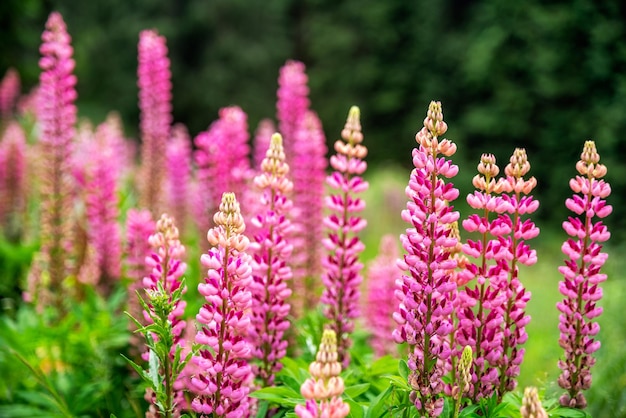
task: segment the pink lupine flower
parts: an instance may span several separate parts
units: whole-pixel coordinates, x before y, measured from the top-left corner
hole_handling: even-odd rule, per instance
[[[308,78],[305,72],[305,66],[302,62],[290,60],[280,69],[278,81],[277,100],[276,106],[277,108],[277,117],[279,130],[284,139],[286,152],[289,164],[293,167],[292,155],[295,151],[297,142],[295,136],[300,124],[305,115],[309,110],[310,102],[309,98]]]
[[[288,262],[293,248],[289,241],[291,230],[291,222],[287,217],[293,204],[287,196],[292,190],[293,184],[287,177],[289,167],[285,161],[285,156],[282,145],[282,137],[277,133],[272,136],[269,148],[261,165],[263,172],[254,179],[255,185],[262,190],[261,203],[264,211],[251,220],[259,232],[255,234],[254,241],[248,250],[253,257],[252,262],[253,279],[250,288],[252,295],[252,325],[249,339],[253,348],[252,355],[260,361],[260,365],[254,367],[255,373],[262,381],[262,386],[272,386],[275,374],[283,367],[280,361],[286,354],[287,342],[283,335],[290,325],[287,319],[290,309],[287,300],[291,294],[286,281],[292,279],[292,272]]]
[[[522,400],[522,405],[520,411],[521,418],[548,418],[548,414],[543,407],[539,398],[538,392],[535,387],[528,387],[524,389],[524,394]]]
[[[181,124],[175,124],[172,129],[172,137],[167,146],[167,195],[168,207],[174,218],[179,226],[180,233],[184,232],[188,210],[188,205],[190,197],[189,185],[191,178],[191,161],[192,153],[191,140],[185,126]]]
[[[149,209],[155,217],[159,214],[164,203],[162,193],[166,172],[166,145],[170,135],[170,129],[172,121],[172,90],[170,64],[165,37],[161,36],[154,30],[145,30],[140,33],[138,48],[138,77],[141,139],[142,140],[141,159],[142,165],[140,202],[142,207]]]
[[[192,408],[198,413],[228,418],[245,417],[249,412],[249,400],[248,395],[252,378],[251,369],[247,361],[250,355],[251,348],[247,338],[250,322],[251,294],[248,289],[252,280],[251,275],[250,258],[245,252],[249,244],[248,238],[244,234],[245,224],[240,212],[239,205],[233,193],[224,193],[219,211],[214,216],[215,227],[208,231],[207,238],[212,248],[200,258],[203,265],[209,271],[204,283],[198,285],[199,292],[207,300],[195,318],[202,326],[196,336],[196,343],[203,345],[198,354],[191,359],[202,372],[191,380],[192,390],[199,395],[192,402]]]
[[[350,110],[345,126],[341,133],[342,140],[337,140],[333,146],[337,154],[331,157],[330,163],[335,171],[327,178],[327,183],[335,192],[326,198],[326,205],[331,214],[324,219],[324,224],[330,230],[327,237],[322,242],[328,252],[328,256],[323,259],[324,272],[321,278],[325,287],[320,301],[325,305],[324,315],[331,321],[331,326],[337,335],[339,359],[346,368],[349,363],[348,349],[352,345],[349,335],[354,329],[354,319],[359,316],[360,285],[362,281],[361,271],[364,265],[359,262],[359,254],[365,249],[357,234],[367,225],[366,220],[357,215],[365,208],[365,202],[357,196],[368,188],[368,183],[361,178],[368,165],[363,161],[367,154],[367,148],[361,144],[363,140],[361,129],[359,107],[353,106]]]
[[[296,415],[301,418],[317,417],[324,418],[344,418],[350,413],[350,406],[342,401],[341,396],[344,391],[344,383],[340,375],[342,369],[337,348],[337,337],[334,331],[330,329],[325,329],[320,344],[315,361],[310,364],[309,371],[312,376],[301,385],[301,392],[306,401],[306,405],[296,405],[295,410]]]
[[[395,308],[394,285],[401,272],[396,265],[396,261],[399,257],[399,251],[397,245],[397,240],[393,235],[389,234],[382,237],[377,257],[369,265],[367,277],[367,297],[364,312],[368,327],[372,334],[371,343],[376,356],[393,355],[397,352],[396,344],[391,338],[395,325],[392,316]]]
[[[72,58],[73,50],[70,44],[71,39],[67,32],[65,23],[60,13],[52,12],[49,17],[42,38],[43,42],[40,48],[42,56],[39,63],[41,69],[40,84],[38,95],[38,118],[41,133],[40,140],[43,167],[40,175],[41,193],[41,246],[42,258],[50,277],[49,288],[53,303],[60,305],[62,300],[62,283],[68,272],[68,255],[71,250],[71,226],[68,215],[72,209],[72,187],[70,174],[76,118],[76,107],[74,103],[77,97],[75,88],[76,78],[73,73],[75,64]]]
[[[0,119],[9,119],[13,116],[15,106],[20,93],[21,86],[19,74],[14,68],[9,68],[0,82]]]
[[[408,342],[410,351],[408,365],[410,369],[409,382],[413,389],[410,398],[422,415],[439,416],[443,409],[443,399],[440,395],[445,390],[442,378],[448,370],[448,359],[451,354],[448,338],[452,331],[451,314],[453,305],[449,298],[456,285],[451,276],[451,272],[456,266],[456,260],[451,254],[458,240],[450,234],[450,225],[458,220],[459,214],[448,204],[458,198],[458,190],[442,178],[454,178],[459,168],[446,158],[456,153],[456,145],[447,139],[440,139],[447,129],[439,102],[431,102],[423,129],[415,136],[419,147],[413,150],[413,160],[414,166],[406,192],[410,200],[402,214],[403,219],[412,225],[401,238],[402,244],[407,253],[399,265],[408,273],[396,281],[396,296],[400,303],[394,318],[399,325],[393,335],[397,343]]]
[[[26,207],[26,140],[24,131],[18,122],[12,121],[7,125],[0,142],[0,221],[5,237],[12,241],[18,241],[21,235],[21,218]]]
[[[266,156],[266,153],[270,145],[271,137],[276,131],[276,129],[273,121],[269,119],[262,119],[259,123],[255,132],[254,141],[253,168],[257,171],[261,171],[261,165]]]
[[[502,305],[507,302],[499,289],[506,287],[506,273],[499,262],[504,256],[506,248],[501,245],[501,240],[511,230],[508,217],[501,214],[507,209],[506,201],[498,195],[502,189],[502,180],[495,180],[500,171],[492,154],[483,154],[478,167],[479,174],[474,177],[473,184],[477,190],[467,196],[468,205],[481,213],[471,215],[461,223],[466,231],[477,234],[477,240],[470,239],[462,247],[463,252],[469,257],[476,259],[476,263],[467,262],[463,271],[459,273],[460,282],[468,283],[466,287],[459,290],[455,302],[458,325],[454,336],[457,346],[469,346],[474,354],[470,396],[475,402],[482,398],[491,396],[500,382],[497,367],[497,363],[502,355],[503,325]],[[469,284],[475,277],[476,281]]]
[[[525,349],[518,347],[525,342],[528,338],[525,328],[530,321],[530,316],[526,315],[525,308],[531,296],[519,280],[519,264],[530,266],[537,262],[536,251],[530,248],[526,241],[536,237],[540,232],[531,219],[523,219],[537,210],[539,203],[530,194],[536,185],[536,178],[523,179],[530,169],[525,150],[517,148],[505,169],[506,178],[502,182],[503,199],[506,203],[505,207],[509,218],[505,226],[509,231],[507,235],[500,240],[504,257],[499,262],[508,275],[508,279],[500,290],[503,294],[506,303],[501,306],[504,320],[503,327],[502,356],[498,362],[500,377],[500,386],[498,390],[499,400],[503,397],[506,392],[514,390],[517,384],[516,378],[520,373],[520,366],[523,361]]]
[[[146,265],[145,259],[150,256],[151,250],[149,242],[149,237],[156,232],[156,224],[152,217],[150,212],[146,209],[143,210],[131,209],[127,212],[126,227],[126,245],[125,252],[126,256],[125,263],[126,267],[125,276],[129,281],[128,290],[128,311],[133,318],[139,318],[142,314],[142,309],[136,296],[136,292],[143,287],[143,278],[150,274],[150,270]],[[142,343],[134,332],[131,336],[131,346],[138,350]],[[131,331],[137,329],[131,321],[130,326]]]
[[[206,230],[211,224],[211,214],[217,210],[223,193],[232,192],[239,196],[243,196],[246,185],[246,179],[249,174],[250,166],[249,158],[250,150],[248,143],[249,138],[246,113],[239,107],[234,106],[220,109],[219,114],[219,119],[213,123],[208,131],[198,134],[194,140],[197,150],[193,155],[198,168],[197,176],[200,201],[196,203],[196,210],[197,224],[202,230]]]
[[[599,220],[594,222],[594,218],[604,218],[612,212],[612,207],[606,204],[606,198],[612,193],[609,184],[602,179],[607,171],[606,166],[599,163],[600,157],[593,141],[586,141],[580,160],[576,165],[579,175],[570,180],[570,187],[575,194],[566,200],[566,207],[576,214],[563,223],[564,230],[571,237],[563,243],[562,250],[568,258],[559,270],[565,279],[559,283],[559,290],[566,297],[556,305],[560,312],[559,321],[560,338],[559,343],[565,352],[565,358],[557,363],[562,372],[558,380],[559,386],[568,391],[559,398],[561,405],[584,409],[587,403],[582,391],[590,388],[592,380],[590,370],[595,363],[593,353],[600,348],[600,342],[595,339],[600,327],[595,319],[602,313],[602,308],[596,305],[603,295],[600,285],[608,276],[599,271],[609,256],[602,251],[602,243],[610,239],[610,233],[605,225]]]
[[[148,242],[153,251],[151,255],[146,258],[146,265],[151,270],[150,274],[143,278],[142,284],[147,293],[152,293],[163,291],[165,295],[169,296],[169,302],[173,303],[172,310],[168,316],[168,322],[171,326],[172,338],[169,356],[170,362],[160,365],[165,369],[161,371],[166,379],[172,380],[173,373],[172,366],[177,348],[184,346],[183,334],[188,324],[182,319],[186,305],[184,300],[172,299],[172,295],[181,287],[181,279],[186,270],[186,265],[183,260],[185,256],[185,248],[179,240],[179,233],[173,219],[164,213],[156,224],[156,232],[149,237]],[[173,398],[176,402],[178,411],[184,404],[184,395],[182,390],[183,376],[178,376],[179,382],[175,391]],[[151,317],[159,317],[152,305],[148,304],[151,312],[143,312],[144,319],[147,324],[153,323]],[[156,400],[153,392],[147,390],[148,400],[154,404]],[[146,362],[149,358],[148,353],[144,353],[143,357]],[[182,295],[186,292],[186,288],[181,288]],[[157,408],[151,408],[154,413]],[[158,413],[152,416],[159,417]]]
[[[327,150],[324,133],[318,116],[313,112],[309,110],[301,121],[295,134],[295,144],[290,166],[294,185],[294,236],[292,240],[294,247],[292,262],[294,276],[293,285],[295,296],[292,301],[292,306],[296,316],[300,316],[305,312],[314,308],[317,302],[319,284],[317,279],[322,273],[321,261],[323,256],[323,247],[321,243],[324,236],[324,202],[327,160],[326,155]]]

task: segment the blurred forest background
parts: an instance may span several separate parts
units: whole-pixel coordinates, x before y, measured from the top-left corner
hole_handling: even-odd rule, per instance
[[[515,147],[526,147],[532,166],[531,174],[537,176],[542,220],[558,223],[566,216],[563,200],[571,194],[567,185],[585,140],[594,139],[609,171],[607,178],[614,190],[609,200],[617,211],[608,221],[615,237],[625,237],[626,225],[626,163],[621,160],[626,148],[626,2],[619,0],[522,1],[500,0],[415,0],[271,0],[118,0],[96,1],[54,0],[1,0],[0,9],[0,73],[13,66],[21,73],[24,92],[37,83],[40,36],[50,10],[62,12],[75,46],[80,114],[100,123],[110,109],[121,112],[129,135],[136,136],[138,118],[136,76],[138,32],[154,27],[167,37],[172,65],[175,121],[186,123],[193,135],[207,128],[221,107],[237,103],[248,113],[251,131],[264,116],[274,118],[278,70],[288,58],[301,60],[307,65],[313,106],[323,120],[329,141],[339,134],[350,104],[360,105],[371,167],[379,167],[393,163],[410,168],[414,134],[419,130],[430,99],[442,100],[449,137],[460,146],[456,159],[468,184],[460,185],[466,193],[481,153],[493,152],[503,168]]]

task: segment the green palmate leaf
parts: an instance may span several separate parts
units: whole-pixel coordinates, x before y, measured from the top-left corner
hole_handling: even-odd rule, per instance
[[[385,374],[394,374],[398,369],[398,360],[390,356],[385,356],[378,359],[372,364],[368,374],[375,376]]]
[[[350,408],[350,412],[348,416],[350,417],[357,418],[363,418],[365,413],[364,407],[360,404],[355,401],[351,400],[344,400],[344,402],[348,404]]]
[[[582,410],[564,407],[560,407],[549,411],[551,417],[575,418],[591,418],[591,415],[586,412]]]
[[[408,381],[408,376],[410,372],[407,362],[403,359],[399,361],[398,368],[398,372],[400,376],[401,377],[406,381]]]
[[[478,418],[481,416],[476,413],[477,409],[478,411],[478,406],[476,405],[469,405],[461,410],[460,415],[459,413],[459,418]]]
[[[352,398],[355,398],[361,394],[366,392],[369,389],[370,385],[369,383],[362,383],[364,384],[360,384],[351,386],[345,388],[344,393],[346,395]]]
[[[304,403],[304,400],[300,394],[289,387],[280,386],[282,387],[269,387],[261,389],[251,393],[249,396],[257,399],[263,399],[275,404],[281,405],[282,406],[293,407],[298,404]]]
[[[151,349],[149,352],[149,369],[148,374],[150,378],[152,385],[155,390],[160,387],[161,381],[161,377],[159,373],[159,360],[155,352]]]
[[[153,382],[151,377],[142,367],[138,365],[132,360],[122,354],[121,355],[131,366],[138,374],[139,376],[152,386]]]
[[[257,405],[258,409],[257,410],[256,418],[265,418],[268,410],[269,408],[269,402],[265,401],[266,400],[261,400]]]
[[[398,388],[409,391],[411,390],[411,388],[406,380],[406,379],[396,375],[383,375],[382,378],[389,379],[392,385],[393,385]]]
[[[379,394],[376,398],[372,400],[369,407],[366,412],[365,418],[381,418],[387,415],[388,411],[388,407],[385,401],[388,401],[393,390],[393,388],[390,384],[387,389]]]
[[[295,391],[299,393],[302,382],[290,376],[289,376],[283,375],[285,376],[281,376],[280,380],[285,386],[289,387]]]

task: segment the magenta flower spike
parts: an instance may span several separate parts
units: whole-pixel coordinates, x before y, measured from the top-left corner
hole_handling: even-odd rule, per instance
[[[0,142],[0,224],[7,239],[14,242],[18,242],[22,232],[21,227],[23,214],[26,208],[26,140],[24,131],[18,122],[10,121],[5,129]]]
[[[295,414],[301,418],[342,418],[348,416],[350,412],[350,406],[340,398],[344,391],[344,383],[340,375],[342,368],[337,350],[337,338],[335,332],[330,329],[325,329],[320,344],[315,361],[310,364],[309,371],[312,376],[301,385],[301,392],[306,401],[305,405],[295,405]]]
[[[507,229],[509,224],[511,229],[508,235],[500,239],[505,255],[500,261],[503,268],[507,273],[508,279],[500,290],[503,294],[506,301],[501,307],[504,320],[503,327],[502,355],[498,362],[500,378],[500,385],[498,389],[498,396],[501,400],[506,392],[514,390],[517,384],[516,378],[520,373],[520,367],[524,357],[525,350],[519,346],[525,343],[528,337],[525,328],[530,321],[530,316],[525,314],[525,308],[531,296],[519,279],[519,265],[531,266],[537,262],[536,250],[530,248],[526,241],[536,237],[540,232],[538,227],[527,217],[538,209],[540,203],[530,195],[537,183],[534,177],[523,179],[531,168],[525,150],[518,148],[510,158],[510,162],[505,169],[506,178],[502,182],[503,199],[506,203],[506,210],[508,214]]]
[[[295,135],[296,144],[293,149],[293,156],[290,164],[294,188],[293,200],[294,206],[294,235],[292,241],[294,245],[294,253],[292,257],[292,262],[294,277],[293,283],[294,295],[292,299],[292,307],[296,317],[301,317],[303,313],[315,307],[318,299],[319,279],[322,273],[321,261],[324,253],[324,249],[321,243],[325,234],[323,223],[324,215],[324,198],[326,191],[325,184],[327,175],[326,170],[328,163],[326,156],[327,150],[325,137],[320,120],[314,112],[308,111],[301,122]]]
[[[605,165],[599,163],[600,157],[593,141],[586,141],[580,161],[575,165],[579,175],[570,180],[570,187],[575,194],[566,200],[566,207],[576,215],[563,222],[564,231],[570,236],[563,244],[562,250],[567,257],[564,265],[558,268],[564,278],[559,284],[559,289],[565,298],[556,305],[560,313],[559,320],[560,337],[559,342],[565,353],[565,358],[559,361],[558,365],[562,372],[558,380],[559,386],[568,391],[559,398],[561,405],[583,409],[587,403],[582,391],[590,388],[592,381],[590,370],[595,363],[593,353],[600,348],[600,341],[595,339],[600,327],[596,319],[602,312],[602,307],[598,307],[597,303],[602,297],[601,283],[607,279],[607,275],[600,272],[609,255],[602,251],[602,243],[610,239],[610,232],[600,219],[604,218],[612,212],[612,207],[604,200],[612,193],[609,184],[602,179],[608,170]]]
[[[457,347],[469,346],[474,354],[471,385],[469,396],[474,402],[492,395],[500,383],[497,364],[502,355],[503,325],[504,321],[502,305],[506,303],[500,288],[506,287],[506,271],[500,262],[506,257],[507,247],[501,244],[504,236],[511,232],[510,218],[501,214],[507,210],[507,203],[499,194],[502,190],[502,180],[495,180],[500,171],[492,154],[482,154],[477,173],[472,182],[477,191],[467,196],[467,201],[470,207],[479,212],[470,216],[462,222],[463,228],[468,232],[477,234],[477,240],[470,239],[461,247],[464,254],[476,260],[475,264],[468,260],[463,271],[458,274],[457,284],[466,286],[458,291],[455,303],[458,324],[454,337]]]
[[[305,72],[305,66],[302,62],[290,60],[279,70],[277,97],[277,117],[279,130],[283,137],[285,144],[285,149],[290,166],[295,167],[291,160],[292,156],[296,151],[296,132],[309,109],[310,101],[308,97],[309,91],[308,84],[308,78]]]
[[[452,272],[458,263],[452,255],[458,240],[451,235],[451,227],[460,217],[450,204],[458,197],[458,190],[444,180],[454,177],[459,169],[446,158],[456,153],[456,145],[449,140],[440,138],[447,130],[440,102],[431,102],[422,130],[415,135],[418,147],[413,150],[413,161],[415,168],[412,172],[406,192],[410,200],[401,217],[412,226],[401,237],[402,245],[407,253],[399,264],[406,273],[396,281],[396,297],[399,301],[398,309],[393,315],[398,325],[393,335],[397,343],[407,342],[409,346],[409,383],[413,389],[410,398],[420,413],[427,416],[438,416],[442,413],[444,401],[441,395],[444,390],[443,376],[448,372],[451,350],[448,339],[453,330],[451,319],[453,304],[449,299],[456,285],[452,278]]]
[[[172,90],[170,64],[165,37],[159,35],[156,30],[144,30],[139,34],[138,55],[138,77],[140,120],[140,128],[142,145],[141,152],[141,179],[140,202],[141,206],[149,209],[154,217],[160,215],[164,202],[162,192],[166,174],[166,148],[170,133],[172,121]]]
[[[251,292],[248,290],[252,280],[250,262],[250,256],[245,252],[249,244],[248,238],[244,235],[245,225],[238,203],[233,193],[224,193],[219,211],[214,216],[215,227],[208,231],[207,238],[212,248],[201,257],[202,265],[209,270],[205,282],[198,285],[199,292],[206,300],[196,317],[201,326],[196,336],[196,342],[202,347],[192,361],[202,372],[191,379],[191,390],[199,395],[192,402],[193,410],[203,415],[232,418],[248,416],[250,402],[248,395],[253,377],[250,366],[247,361],[250,356],[251,348],[247,338],[250,325]]]
[[[273,121],[269,119],[262,119],[259,123],[255,132],[254,141],[253,168],[258,172],[262,171],[261,166],[266,156],[267,151],[270,145],[271,138],[276,131],[276,129]]]
[[[192,147],[191,141],[186,127],[181,124],[175,124],[172,129],[172,136],[167,145],[167,196],[168,206],[182,234],[184,232],[188,214],[190,195],[189,184],[191,181],[191,169]]]
[[[153,253],[145,259],[146,265],[151,272],[141,280],[146,292],[157,291],[160,283],[165,293],[171,296],[181,285],[181,279],[186,270],[186,264],[183,260],[185,256],[185,248],[179,240],[179,232],[172,218],[164,213],[156,224],[156,232],[149,237],[148,241]],[[171,355],[173,356],[177,344],[182,346],[181,337],[186,327],[186,322],[182,319],[186,305],[185,300],[178,300],[168,318],[172,327],[173,343]],[[144,311],[144,318],[147,323],[152,323],[149,314]],[[182,294],[186,293],[186,289],[182,289]],[[153,317],[157,314],[153,312]]]
[[[73,151],[73,139],[75,134],[76,112],[75,102],[77,95],[75,88],[76,78],[73,72],[75,64],[72,58],[73,50],[71,40],[62,17],[58,12],[52,12],[49,17],[42,38],[43,42],[40,48],[42,56],[39,62],[41,70],[38,97],[38,119],[41,133],[40,137],[41,155],[46,156],[42,160],[40,177],[41,192],[41,250],[44,269],[49,275],[49,288],[52,304],[60,305],[63,298],[61,285],[69,271],[68,255],[71,251],[71,226],[68,215],[72,210],[71,156]]]
[[[290,324],[287,318],[291,306],[286,302],[291,294],[286,282],[292,278],[292,271],[288,263],[293,247],[289,242],[292,226],[288,216],[292,207],[292,202],[287,196],[294,186],[287,176],[290,168],[285,161],[281,134],[275,133],[272,137],[266,156],[261,165],[263,172],[255,177],[254,182],[257,187],[262,190],[261,203],[264,211],[251,219],[258,232],[248,250],[252,256],[252,266],[253,278],[250,288],[252,295],[252,325],[249,338],[252,347],[252,354],[261,363],[253,366],[254,374],[262,380],[262,388],[273,384],[275,375],[282,367],[280,360],[285,356],[288,343],[284,335]]]
[[[21,84],[19,74],[14,68],[9,68],[0,82],[0,119],[8,120],[13,116],[18,97],[20,96]]]
[[[194,158],[198,168],[197,176],[200,201],[196,203],[196,212],[197,223],[202,230],[208,229],[211,224],[211,214],[215,213],[220,204],[223,192],[232,192],[239,196],[244,194],[246,186],[246,181],[250,168],[249,156],[250,150],[248,143],[249,137],[246,113],[240,107],[235,106],[219,109],[219,119],[212,123],[208,131],[198,134],[194,141],[197,148]]]
[[[367,221],[358,215],[365,207],[365,202],[357,195],[368,189],[369,184],[361,178],[367,167],[367,163],[363,160],[367,154],[367,148],[362,145],[363,135],[361,131],[359,107],[353,106],[350,110],[345,126],[341,133],[342,140],[337,140],[334,145],[336,153],[329,161],[335,172],[327,177],[327,183],[335,192],[325,199],[326,205],[331,214],[324,219],[324,224],[329,230],[328,236],[322,242],[329,254],[322,260],[324,271],[322,278],[324,286],[321,301],[325,305],[324,314],[331,321],[330,325],[337,335],[339,360],[346,368],[350,361],[348,350],[351,345],[350,333],[354,330],[354,321],[359,315],[360,285],[363,279],[361,272],[363,264],[359,262],[359,256],[365,247],[357,234],[367,225]]]
[[[364,314],[367,325],[372,334],[371,343],[376,356],[393,355],[397,354],[397,347],[394,341],[390,338],[395,328],[395,323],[392,316],[396,306],[394,297],[395,289],[395,282],[402,273],[395,263],[400,256],[397,244],[397,238],[389,234],[382,237],[378,255],[368,266],[367,281],[367,298],[365,304]]]

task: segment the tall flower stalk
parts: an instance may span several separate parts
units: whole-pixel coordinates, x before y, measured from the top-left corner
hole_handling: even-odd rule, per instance
[[[408,364],[410,370],[409,383],[413,389],[410,398],[421,415],[428,416],[439,416],[443,410],[444,401],[442,397],[444,386],[443,377],[448,370],[448,360],[451,354],[448,338],[452,331],[451,314],[453,306],[449,298],[456,285],[451,276],[457,262],[451,255],[458,241],[451,234],[451,226],[460,216],[449,203],[458,197],[458,190],[444,180],[454,177],[459,169],[446,158],[456,153],[456,145],[449,140],[440,138],[447,130],[440,102],[431,102],[422,130],[415,135],[418,147],[413,150],[413,161],[415,168],[412,172],[406,192],[410,200],[401,217],[412,226],[401,237],[402,244],[407,253],[400,264],[406,272],[396,283],[396,296],[399,301],[398,311],[393,314],[398,325],[393,335],[397,343],[407,342],[410,350]]]
[[[141,157],[142,162],[140,203],[142,207],[149,209],[154,217],[158,217],[164,204],[162,192],[165,180],[166,170],[166,148],[169,137],[172,120],[172,92],[170,62],[167,53],[166,39],[154,30],[145,30],[140,33],[138,48],[138,77],[141,138],[142,142]]]
[[[24,131],[18,122],[12,121],[7,125],[0,142],[0,222],[5,238],[13,242],[18,242],[22,234],[22,227],[23,215],[26,208],[26,140]]]
[[[456,344],[470,347],[474,354],[472,383],[470,397],[476,402],[482,398],[491,396],[500,382],[496,365],[502,354],[503,324],[502,306],[505,302],[499,288],[505,287],[506,273],[498,261],[504,258],[506,250],[500,243],[502,237],[511,231],[508,218],[502,214],[505,210],[506,203],[499,195],[503,182],[495,180],[500,171],[492,154],[483,154],[478,167],[479,174],[473,178],[473,184],[477,190],[466,197],[469,206],[479,211],[481,215],[473,214],[461,223],[466,231],[477,234],[478,240],[469,239],[461,248],[467,256],[477,259],[477,263],[467,262],[459,277],[461,283],[467,283],[476,278],[475,282],[459,290],[455,303],[458,325],[454,335]]]
[[[171,138],[167,145],[167,205],[177,223],[182,234],[185,230],[189,206],[190,194],[189,185],[191,178],[192,146],[190,137],[185,126],[181,124],[173,125]]]
[[[21,90],[21,84],[19,74],[14,68],[9,68],[0,82],[0,121],[11,119],[15,112],[15,106]]]
[[[342,369],[337,350],[337,340],[335,332],[330,329],[325,329],[320,344],[315,361],[310,364],[309,371],[312,376],[301,385],[301,392],[306,401],[306,405],[296,405],[295,410],[296,415],[301,418],[315,418],[319,417],[340,418],[346,417],[350,412],[350,406],[340,398],[344,391],[344,383],[340,375]]]
[[[291,294],[286,282],[292,278],[292,270],[288,263],[293,247],[289,241],[292,225],[288,218],[293,202],[287,197],[294,185],[287,177],[289,167],[285,160],[281,135],[276,133],[272,136],[269,148],[261,165],[263,172],[254,179],[255,185],[263,191],[261,202],[264,212],[252,218],[251,223],[255,224],[258,231],[249,249],[250,253],[253,257],[252,262],[253,279],[250,288],[252,295],[252,324],[250,338],[253,356],[261,363],[254,367],[256,376],[260,378],[263,386],[273,385],[275,375],[282,367],[280,360],[285,356],[288,342],[283,335],[290,325],[287,318],[291,306],[286,302]]]
[[[566,200],[566,207],[576,215],[563,222],[563,229],[570,237],[563,243],[562,250],[568,258],[559,270],[565,279],[559,283],[559,290],[565,298],[556,305],[559,312],[560,345],[564,350],[565,357],[557,363],[562,372],[558,380],[559,386],[567,391],[560,398],[561,405],[583,409],[588,404],[582,391],[590,388],[592,380],[590,370],[595,363],[593,353],[600,348],[600,341],[595,339],[600,327],[595,320],[604,310],[596,305],[603,295],[600,285],[608,276],[600,271],[608,257],[607,253],[602,252],[602,243],[610,239],[610,232],[600,219],[604,218],[612,212],[612,207],[604,200],[612,193],[609,184],[602,179],[607,171],[606,166],[599,163],[600,157],[593,141],[586,141],[580,160],[575,166],[579,174],[569,182],[574,195]]]
[[[205,282],[198,285],[199,293],[207,300],[195,318],[202,325],[196,336],[196,342],[202,347],[192,361],[202,372],[191,379],[192,390],[199,395],[192,402],[192,408],[199,413],[216,417],[245,417],[249,412],[249,400],[248,395],[252,378],[251,369],[248,360],[251,349],[247,336],[250,323],[251,294],[248,289],[252,281],[250,262],[250,258],[245,252],[249,244],[248,238],[243,234],[245,226],[238,203],[233,193],[224,193],[219,210],[214,217],[215,227],[208,231],[207,238],[212,248],[201,257],[202,265],[209,270]]]
[[[43,43],[40,48],[42,56],[39,62],[41,70],[38,98],[38,118],[41,132],[40,141],[41,151],[43,156],[40,176],[41,194],[41,256],[49,282],[45,287],[50,293],[50,302],[59,307],[63,298],[62,284],[68,272],[69,254],[71,250],[71,224],[68,216],[72,211],[71,158],[73,147],[73,139],[75,134],[76,112],[75,102],[77,95],[75,88],[76,78],[73,72],[75,65],[71,40],[62,17],[58,12],[52,12],[49,17],[42,37]]]
[[[357,234],[367,225],[367,221],[358,215],[365,207],[365,202],[357,195],[368,189],[368,183],[361,177],[368,165],[364,160],[367,154],[367,148],[362,145],[363,135],[361,131],[359,107],[353,106],[350,110],[345,126],[341,133],[342,140],[337,140],[334,145],[336,153],[329,161],[335,172],[327,177],[327,183],[335,192],[326,198],[326,204],[331,214],[324,219],[324,224],[330,230],[327,238],[322,241],[329,254],[323,260],[324,273],[321,278],[325,287],[320,301],[325,305],[324,314],[331,321],[330,325],[337,335],[339,360],[346,368],[350,361],[348,350],[351,345],[350,335],[354,328],[354,319],[359,316],[360,285],[363,279],[361,272],[363,266],[358,257],[365,247]]]
[[[508,235],[501,240],[502,245],[506,250],[506,256],[500,261],[508,276],[504,286],[501,290],[507,303],[502,305],[503,327],[502,355],[497,364],[500,376],[500,384],[497,397],[501,400],[505,393],[514,390],[517,384],[516,378],[520,373],[520,366],[523,361],[525,350],[519,346],[524,344],[528,337],[525,329],[530,320],[530,316],[525,313],[526,305],[531,296],[519,279],[519,265],[531,266],[537,262],[536,250],[530,248],[526,241],[539,235],[539,229],[528,216],[535,212],[539,206],[539,202],[530,195],[537,183],[534,177],[523,178],[529,172],[530,168],[525,149],[517,148],[511,157],[510,162],[505,168],[505,178],[502,183],[503,197],[510,222],[511,230]]]

